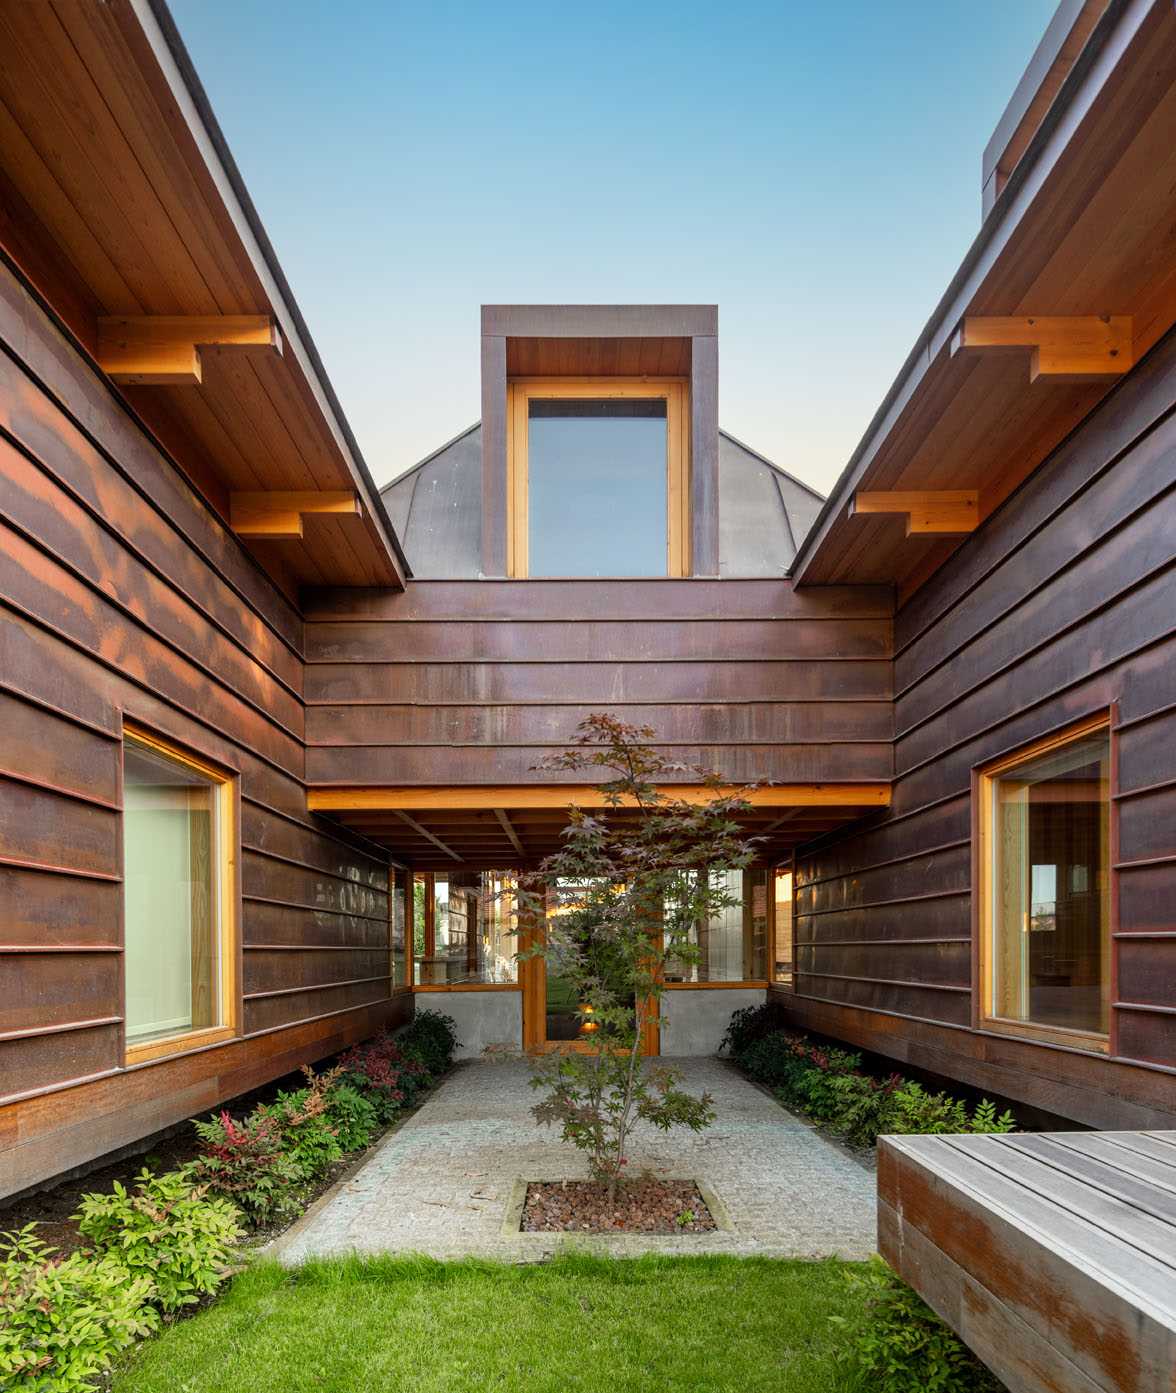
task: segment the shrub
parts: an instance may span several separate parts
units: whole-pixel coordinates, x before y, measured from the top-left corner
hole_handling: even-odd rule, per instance
[[[737,1058],[754,1043],[772,1033],[778,1014],[775,1007],[767,1003],[757,1006],[743,1008],[732,1013],[719,1048],[719,1054],[728,1053]]]
[[[159,1316],[150,1303],[154,1288],[152,1278],[146,1273],[131,1274],[115,1257],[98,1257],[79,1251],[62,1258],[37,1238],[32,1223],[15,1233],[0,1234],[0,1385],[7,1389],[44,1393],[76,1393],[92,1387],[92,1380],[108,1367],[113,1357],[143,1336],[158,1328]]]
[[[399,1047],[405,1059],[418,1061],[434,1077],[446,1072],[452,1063],[453,1054],[459,1043],[455,1023],[451,1017],[432,1010],[419,1010],[397,1039]]]
[[[983,1099],[970,1114],[965,1103],[944,1092],[933,1093],[895,1073],[881,1080],[861,1072],[861,1057],[854,1052],[818,1045],[799,1035],[778,1031],[754,1039],[754,1022],[750,1022],[750,1041],[739,1046],[734,1059],[749,1077],[772,1089],[783,1104],[802,1111],[855,1146],[872,1145],[881,1134],[996,1132],[1003,1133],[1015,1130],[1015,1119],[1009,1110],[997,1115],[995,1104]]]
[[[292,1092],[279,1092],[275,1103],[258,1107],[257,1112],[274,1120],[278,1127],[281,1148],[293,1163],[301,1180],[312,1180],[320,1176],[344,1155],[336,1130],[329,1117],[329,1095],[344,1071],[340,1066],[322,1075],[316,1075],[311,1067],[303,1066],[303,1073],[307,1081],[306,1086]]]
[[[354,1046],[341,1057],[342,1082],[358,1091],[375,1107],[380,1121],[388,1122],[418,1094],[428,1081],[428,1075],[420,1061],[406,1059],[391,1034],[384,1032]]]
[[[147,1276],[154,1286],[153,1300],[166,1312],[173,1312],[216,1290],[228,1274],[228,1265],[236,1242],[242,1234],[239,1211],[228,1199],[208,1197],[204,1186],[196,1185],[187,1169],[154,1176],[144,1168],[132,1197],[121,1183],[115,1182],[112,1193],[84,1195],[77,1215],[79,1231],[93,1242],[98,1253],[114,1257],[132,1276]]]
[[[907,1081],[892,1093],[881,1131],[896,1134],[943,1134],[977,1132],[1006,1133],[1014,1130],[1015,1120],[1009,1110],[997,1117],[994,1103],[982,1099],[970,1117],[965,1103],[944,1093],[930,1093],[913,1081]]]
[[[860,1074],[844,1074],[831,1079],[830,1087],[836,1102],[830,1128],[853,1146],[867,1147],[875,1144],[878,1135],[885,1125],[895,1089],[902,1083],[898,1074],[879,1080]]]
[[[349,1083],[339,1082],[331,1090],[327,1099],[327,1118],[336,1131],[338,1143],[344,1152],[360,1150],[368,1145],[378,1128],[380,1120],[376,1106],[370,1099]]]
[[[924,1302],[876,1255],[866,1269],[846,1272],[846,1281],[866,1296],[860,1317],[853,1319],[838,1315],[830,1318],[845,1331],[846,1339],[841,1356],[873,1393],[1002,1393],[1003,1386]]]
[[[191,1173],[196,1181],[239,1205],[255,1224],[263,1224],[291,1213],[298,1208],[296,1188],[302,1177],[299,1167],[283,1148],[283,1138],[279,1118],[257,1110],[242,1122],[235,1122],[226,1110],[218,1115],[193,1124],[201,1140],[201,1152],[191,1165]]]

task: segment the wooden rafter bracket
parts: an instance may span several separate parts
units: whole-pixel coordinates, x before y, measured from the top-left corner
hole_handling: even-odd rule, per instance
[[[1121,376],[1134,365],[1132,316],[1093,315],[1089,316],[1017,316],[997,317],[965,316],[952,338],[950,354],[1030,351],[1030,381],[1081,382]]]
[[[304,515],[358,515],[362,511],[357,494],[352,490],[326,491],[257,491],[235,492],[230,495],[230,524],[233,531],[241,537],[281,540],[297,540],[304,536]]]
[[[979,499],[977,490],[955,490],[951,491],[858,491],[852,498],[849,509],[850,515],[906,515],[906,535],[947,536],[965,535],[975,530],[979,521]]]
[[[98,359],[101,369],[116,382],[131,385],[199,385],[202,380],[201,347],[210,346],[247,350],[283,351],[282,337],[275,321],[270,315],[229,315],[221,316],[105,316],[98,319]]]

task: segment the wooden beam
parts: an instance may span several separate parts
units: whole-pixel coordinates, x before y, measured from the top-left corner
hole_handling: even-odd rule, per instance
[[[1132,316],[1093,315],[1089,316],[964,316],[951,341],[951,355],[1030,350],[1030,380],[1086,381],[1118,377],[1134,366]]]
[[[351,786],[321,787],[308,789],[308,809],[316,812],[376,810],[409,811],[485,809],[495,811],[562,809],[573,803],[584,808],[603,806],[597,790],[588,785],[506,786]],[[722,791],[743,796],[754,807],[828,806],[854,808],[886,807],[890,805],[891,787],[888,782],[861,783],[813,783],[768,785],[747,789],[733,784]],[[712,790],[701,784],[663,785],[665,793],[692,803],[706,802],[713,796]]]
[[[494,814],[510,841],[517,854],[525,861],[527,857],[527,853],[506,812],[502,809],[495,809]]]
[[[268,315],[228,315],[224,316],[103,316],[98,319],[98,363],[114,381],[130,385],[198,385],[202,382],[201,346],[246,349],[264,349],[282,352],[282,339],[274,319]]]
[[[404,823],[452,859],[458,862],[463,862],[464,858],[404,811],[397,810],[396,815]]]
[[[357,494],[352,490],[325,491],[258,491],[235,492],[230,495],[230,525],[238,536],[277,539],[300,539],[303,535],[303,517],[308,514],[357,515],[361,510]]]
[[[854,494],[849,509],[850,516],[886,514],[907,515],[906,535],[963,535],[975,530],[979,520],[978,490],[955,490],[951,491],[895,491],[891,492],[861,491]]]

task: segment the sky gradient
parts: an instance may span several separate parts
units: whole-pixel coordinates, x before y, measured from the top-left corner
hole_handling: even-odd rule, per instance
[[[980,226],[980,154],[1054,9],[1055,0],[843,0],[839,4],[777,3],[598,5],[400,3],[384,0],[171,0],[172,11],[377,482],[386,483],[479,417],[479,306],[484,302],[717,302],[720,316],[720,425],[824,493],[832,486]]]

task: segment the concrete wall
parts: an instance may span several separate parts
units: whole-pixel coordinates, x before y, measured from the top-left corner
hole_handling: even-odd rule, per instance
[[[452,991],[418,995],[417,1002],[420,1007],[438,1011],[449,1016],[455,1021],[460,1045],[454,1056],[459,1059],[479,1056],[487,1046],[503,1046],[516,1050],[522,1049],[522,991]]]
[[[661,1051],[662,1056],[704,1056],[716,1054],[732,1012],[746,1007],[762,1005],[767,998],[764,988],[732,989],[718,987],[712,989],[668,990],[662,1000]]]

